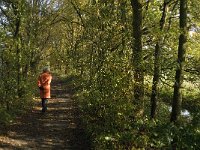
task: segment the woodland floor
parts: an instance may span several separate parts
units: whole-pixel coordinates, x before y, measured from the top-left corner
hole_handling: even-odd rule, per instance
[[[68,90],[64,85],[64,82],[56,78],[52,83],[52,93],[53,97],[48,102],[48,108],[47,112],[43,114],[41,111],[41,103],[39,98],[35,99],[35,104],[32,111],[27,113],[23,116],[19,117],[10,125],[6,127],[0,129],[0,150],[26,149],[30,150],[32,149],[36,150],[45,149],[49,150],[53,149],[60,150],[64,149],[65,150],[88,150],[89,148],[88,143],[80,124],[79,120],[80,114],[76,103],[71,97],[72,95],[69,88]]]

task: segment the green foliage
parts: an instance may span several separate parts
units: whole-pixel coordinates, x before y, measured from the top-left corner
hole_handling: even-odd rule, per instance
[[[0,120],[1,126],[3,124],[4,125],[9,124],[13,119],[14,118],[10,115],[12,114],[9,114],[7,110],[1,107],[0,110]]]
[[[12,78],[12,80],[8,80],[6,77],[3,82],[2,80],[1,82],[1,86],[0,90],[1,98],[0,104],[1,116],[0,121],[5,123],[9,123],[9,121],[18,115],[30,110],[32,108],[33,104],[33,88],[34,90],[35,86],[33,86],[32,82],[26,82],[28,81],[22,82],[24,84],[21,84],[20,89],[21,96],[19,97],[15,88],[16,86],[16,84],[14,84],[15,78]]]
[[[160,30],[160,20],[162,13],[161,8],[163,1],[151,1],[147,4],[144,4],[143,37],[143,46],[145,74],[145,117],[138,120],[134,120],[133,87],[133,69],[131,65],[132,57],[131,51],[132,47],[131,32],[132,18],[131,14],[130,3],[122,0],[117,2],[111,1],[100,1],[91,4],[75,3],[76,12],[74,12],[75,17],[77,14],[79,24],[72,25],[71,31],[74,41],[66,41],[66,45],[70,45],[70,50],[66,48],[66,53],[67,66],[69,70],[79,77],[75,84],[77,88],[76,98],[79,102],[82,116],[81,118],[88,134],[91,138],[94,149],[170,149],[174,139],[179,140],[178,148],[183,149],[187,149],[196,148],[196,144],[192,145],[185,140],[192,135],[195,142],[198,137],[194,119],[198,123],[196,115],[199,107],[198,102],[199,94],[198,96],[199,89],[195,92],[188,89],[188,85],[184,86],[183,95],[183,107],[190,112],[195,108],[195,113],[191,113],[191,117],[181,117],[182,124],[178,126],[169,123],[170,113],[170,107],[173,94],[173,88],[176,65],[179,32],[178,3],[171,1],[166,15],[166,24],[162,33]],[[153,64],[155,44],[162,37],[161,50],[161,78],[159,98],[157,109],[157,117],[155,121],[149,120],[150,105],[149,98],[153,68]],[[198,38],[193,38],[192,43],[190,45],[194,51],[189,51],[191,60],[186,62],[186,71],[189,67],[193,69],[197,67],[193,64],[198,64],[197,52]],[[198,75],[188,71],[185,77],[186,83],[193,77],[193,83],[197,83]],[[183,134],[183,130],[187,131]]]
[[[160,101],[158,105],[157,118],[155,121],[149,120],[148,117],[149,112],[148,108],[150,108],[148,100],[147,100],[145,108],[147,109],[145,113],[147,116],[140,120],[134,121],[132,117],[131,118],[134,106],[130,103],[127,102],[128,97],[123,100],[124,96],[117,96],[120,95],[120,88],[112,88],[116,84],[111,84],[112,78],[114,81],[118,81],[112,77],[108,79],[109,74],[105,75],[105,71],[104,74],[105,82],[103,82],[103,86],[90,86],[86,84],[87,82],[79,79],[77,83],[82,84],[82,93],[76,95],[80,103],[80,107],[82,111],[82,118],[83,122],[86,126],[87,132],[91,137],[95,149],[140,149],[144,148],[163,149],[171,149],[174,138],[178,144],[177,148],[182,149],[195,149],[199,146],[198,142],[199,138],[199,113],[196,112],[186,119],[183,118],[179,125],[175,125],[170,123],[169,122],[170,111],[169,106],[173,91],[170,92],[170,87],[163,88],[160,97]],[[185,100],[189,99],[186,97],[190,97],[191,102],[192,95],[184,95],[184,101],[183,99],[184,108],[186,108],[187,104]],[[120,83],[125,82],[121,79],[119,86],[124,88]],[[120,97],[120,99],[116,99],[113,97]],[[113,92],[108,92],[110,88]],[[191,106],[192,102],[187,106]],[[105,90],[100,90],[102,88]]]
[[[169,123],[170,109],[173,92],[173,87],[176,65],[179,30],[179,15],[178,8],[179,4],[174,1],[170,1],[166,19],[166,24],[162,32],[160,29],[160,20],[162,13],[162,6],[164,1],[152,1],[144,2],[143,11],[143,45],[145,84],[145,108],[144,117],[137,119],[134,118],[133,87],[134,83],[133,79],[134,69],[131,64],[132,60],[132,13],[130,5],[130,1],[123,0],[115,1],[85,1],[81,0],[67,1],[63,0],[39,1],[33,4],[28,1],[21,0],[17,1],[8,1],[4,0],[0,2],[1,9],[0,14],[2,19],[0,23],[0,94],[1,98],[0,103],[0,122],[9,123],[15,115],[31,108],[32,100],[35,95],[36,83],[38,70],[45,65],[50,65],[52,70],[57,74],[63,76],[63,82],[68,90],[73,87],[72,93],[77,92],[75,97],[79,103],[81,111],[81,120],[85,127],[88,135],[91,139],[94,149],[170,149],[174,139],[177,143],[177,149],[199,149],[200,131],[199,125],[200,121],[199,111],[200,109],[199,80],[200,59],[199,50],[200,46],[199,35],[199,17],[198,0],[189,1],[189,26],[191,30],[196,32],[188,36],[188,47],[187,51],[183,91],[183,108],[191,112],[189,117],[182,117],[178,125]],[[149,121],[151,84],[154,66],[153,62],[154,58],[155,43],[161,39],[161,71],[159,100],[157,108],[157,118]]]

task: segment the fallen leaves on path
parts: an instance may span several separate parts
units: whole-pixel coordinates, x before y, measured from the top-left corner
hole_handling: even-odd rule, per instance
[[[46,113],[41,113],[41,104],[40,99],[36,98],[35,101],[35,105],[32,112],[27,113],[24,117],[20,117],[9,126],[0,136],[0,149],[12,150],[13,149],[64,149],[79,150],[88,149],[86,145],[86,141],[82,137],[84,136],[83,132],[78,123],[79,117],[77,111],[77,107],[74,101],[70,98],[70,94],[66,93],[66,90],[63,88],[61,83],[57,84],[55,82],[52,88],[53,93],[56,97],[48,100],[48,109]]]

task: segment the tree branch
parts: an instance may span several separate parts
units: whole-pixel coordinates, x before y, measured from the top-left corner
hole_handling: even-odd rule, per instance
[[[82,24],[82,25],[85,29],[85,24],[81,14],[80,10],[77,6],[76,4],[71,1],[71,3],[73,6],[76,12],[81,20]]]

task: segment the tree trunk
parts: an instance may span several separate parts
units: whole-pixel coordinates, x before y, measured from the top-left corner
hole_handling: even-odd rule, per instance
[[[126,21],[127,23],[126,8],[126,1],[122,0],[121,2],[120,0],[120,7],[121,19],[121,23],[122,27],[121,31],[122,37],[121,35],[122,41],[121,39],[122,45],[122,49],[120,53],[120,55],[124,55],[124,52],[126,48],[126,39],[125,41],[126,37],[125,39],[126,35],[127,29]]]
[[[160,59],[161,51],[160,44],[161,43],[157,42],[155,48],[155,52],[154,56],[155,54],[154,58],[155,56],[154,65],[154,70],[153,83],[152,87],[151,100],[151,119],[154,119],[156,115],[157,104],[158,98],[159,81],[160,75]]]
[[[179,40],[178,55],[177,66],[175,78],[174,89],[173,100],[172,105],[171,122],[175,122],[178,121],[181,112],[182,96],[181,91],[183,80],[183,74],[185,58],[186,50],[187,32],[188,34],[187,25],[187,0],[180,0],[180,33]]]
[[[13,1],[12,5],[14,14],[16,19],[15,20],[15,24],[14,37],[14,41],[16,45],[15,44],[16,51],[17,65],[16,63],[17,69],[17,92],[19,97],[21,97],[21,91],[20,93],[21,89],[20,87],[21,77],[21,56],[20,43],[21,41],[19,35],[21,22],[20,9],[19,11],[20,6],[19,2],[15,3]]]
[[[156,115],[156,112],[157,106],[159,89],[160,71],[161,66],[160,65],[161,57],[160,59],[161,55],[161,47],[160,45],[162,41],[163,43],[163,40],[159,41],[161,42],[157,41],[155,48],[154,61],[154,72],[153,81],[151,97],[151,119],[154,119]],[[160,22],[160,30],[162,33],[166,20],[166,16],[168,4],[169,3],[165,2],[163,4],[162,16]],[[161,38],[160,36],[158,40],[162,39],[162,37]]]
[[[141,0],[131,0],[132,11],[133,15],[133,20],[132,24],[133,32],[133,45],[132,49],[133,53],[133,58],[134,76],[134,104],[136,105],[135,116],[135,117],[139,117],[143,115],[144,103],[144,72],[143,72],[144,70],[142,48],[142,22],[143,18],[142,11],[142,5],[140,1]]]

